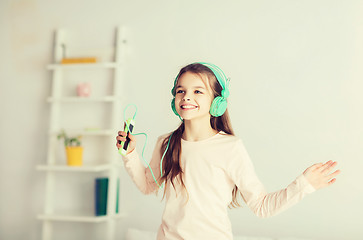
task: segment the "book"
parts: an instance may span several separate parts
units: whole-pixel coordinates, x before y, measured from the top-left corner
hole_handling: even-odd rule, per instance
[[[107,178],[96,178],[95,181],[95,215],[98,216],[102,216],[107,215],[107,207],[108,191],[109,179]],[[117,189],[116,194],[116,208],[115,212],[118,213],[119,211],[119,203],[118,205],[119,199],[119,179],[117,179],[117,183],[116,185]]]
[[[85,57],[81,58],[64,58],[61,60],[61,64],[71,64],[88,63],[96,63],[97,61],[98,60],[94,57]]]

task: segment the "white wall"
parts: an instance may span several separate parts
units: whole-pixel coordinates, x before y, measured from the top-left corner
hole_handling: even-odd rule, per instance
[[[44,67],[52,60],[52,33],[57,28],[62,27],[88,40],[85,44],[96,46],[111,43],[115,26],[122,24],[127,28],[128,46],[125,76],[128,86],[125,92],[131,102],[138,104],[137,130],[149,133],[147,155],[151,153],[156,136],[176,128],[178,120],[171,112],[169,102],[173,79],[181,67],[193,61],[208,61],[219,65],[232,80],[229,107],[235,132],[243,139],[254,163],[257,173],[270,192],[284,187],[311,164],[332,159],[338,161],[343,172],[335,185],[310,195],[295,207],[275,217],[263,220],[256,217],[246,207],[230,211],[235,234],[267,236],[292,236],[326,240],[344,239],[355,240],[363,238],[363,232],[360,226],[363,209],[360,201],[363,197],[359,176],[362,168],[362,129],[363,25],[363,2],[331,0],[319,1],[170,1],[69,1],[1,0],[0,5],[0,110],[0,240],[40,239],[41,223],[34,217],[43,210],[44,173],[35,172],[35,165],[45,162],[49,108],[45,100],[50,93],[50,75]],[[160,223],[163,206],[158,197],[141,195],[125,175],[125,205],[130,216],[119,223],[119,240],[126,227],[137,227],[155,231]],[[67,227],[63,225],[59,227],[67,239],[71,239],[78,226]],[[94,228],[92,224],[82,228]]]

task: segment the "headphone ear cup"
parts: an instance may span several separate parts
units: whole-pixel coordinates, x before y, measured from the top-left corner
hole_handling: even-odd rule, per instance
[[[227,108],[227,103],[226,99],[220,96],[217,96],[213,101],[210,108],[210,114],[215,117],[218,117],[223,115]]]
[[[180,116],[176,110],[175,105],[175,97],[174,97],[171,102],[171,107],[175,115],[177,115],[179,118]]]

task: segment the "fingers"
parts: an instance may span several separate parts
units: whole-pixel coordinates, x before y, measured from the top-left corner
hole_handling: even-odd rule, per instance
[[[318,170],[320,170],[322,174],[327,174],[332,171],[335,166],[336,168],[337,162],[334,162],[331,160],[327,162]]]
[[[330,179],[333,179],[334,178],[342,172],[339,170],[337,170],[331,174],[327,176],[329,180]]]
[[[333,179],[329,181],[329,184],[333,183],[337,180],[332,181],[340,172],[340,170],[337,170],[330,174],[329,173],[333,171],[333,169],[337,166],[337,162],[334,162],[331,160],[322,165],[323,166],[319,169],[321,173],[321,174],[326,176],[326,179]]]
[[[115,138],[118,140],[122,141],[126,141],[126,132],[123,131],[119,131],[118,134],[119,135]]]
[[[327,161],[326,163],[322,164],[322,166],[318,169],[321,171],[323,171],[332,164],[332,160]]]
[[[118,131],[118,135],[124,137],[126,137],[126,132],[124,131]]]
[[[321,174],[325,175],[326,182],[326,186],[328,186],[336,182],[336,178],[334,178],[342,172],[339,170],[334,171],[333,173],[329,174],[337,164],[337,162],[329,161],[323,165],[321,170]]]
[[[122,138],[123,139],[124,137],[124,140],[121,141],[126,141],[126,132],[122,131],[119,131],[118,134],[118,136]],[[129,131],[128,133],[128,137],[129,137],[131,141],[135,141],[136,139],[134,135],[132,135]]]
[[[328,183],[328,185],[330,185],[336,182],[336,179],[335,178],[331,179]]]
[[[120,148],[121,147],[121,143],[126,141],[126,132],[124,131],[118,131],[118,136],[116,138],[117,142],[116,143],[117,148]],[[128,133],[128,137],[129,137],[131,141],[136,142],[136,137],[129,132]]]
[[[118,131],[118,135],[116,137],[116,145],[118,149],[121,148],[121,143],[126,141],[126,132],[122,131]]]

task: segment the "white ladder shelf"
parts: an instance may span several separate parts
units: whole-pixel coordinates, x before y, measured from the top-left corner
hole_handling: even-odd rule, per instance
[[[116,203],[117,187],[117,179],[120,179],[120,169],[122,166],[114,143],[117,130],[120,126],[122,121],[120,116],[121,92],[120,94],[124,49],[126,42],[123,29],[120,25],[116,30],[114,52],[114,61],[108,62],[87,63],[73,64],[60,64],[61,60],[64,56],[62,47],[66,40],[66,32],[63,30],[57,30],[55,34],[54,53],[53,63],[48,65],[46,68],[52,72],[52,82],[51,95],[47,100],[50,105],[50,114],[48,138],[48,149],[46,163],[36,167],[37,171],[45,172],[45,196],[44,213],[37,216],[43,222],[42,231],[42,240],[50,240],[54,238],[54,224],[59,221],[65,222],[69,222],[71,226],[77,223],[103,223],[107,224],[107,229],[102,239],[111,240],[115,239],[115,223],[117,219],[125,217],[125,213],[122,213],[122,205],[121,200],[119,206],[119,213],[116,213]],[[96,216],[91,213],[86,213],[81,215],[71,214],[66,215],[57,213],[54,202],[54,197],[56,182],[59,176],[56,174],[96,174],[101,173],[108,177],[107,215],[103,216]],[[59,163],[59,157],[56,153],[64,149],[59,149],[59,141],[56,136],[63,127],[69,135],[80,134],[85,138],[101,138],[110,143],[108,148],[102,150],[106,152],[105,156],[103,160],[95,163],[88,163],[84,158],[84,166],[72,167]],[[113,71],[112,76],[112,91],[104,96],[92,96],[88,97],[66,96],[62,92],[65,71],[86,71],[96,69],[104,69],[108,71]],[[79,107],[81,110],[83,105],[89,106],[93,104],[106,104],[108,106],[110,120],[106,128],[74,128],[62,126],[62,109],[64,105],[70,105],[75,108]],[[90,184],[93,184],[94,179],[90,178]],[[88,146],[84,146],[86,151]]]

